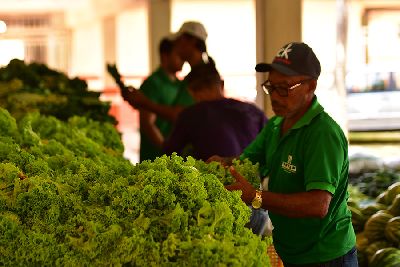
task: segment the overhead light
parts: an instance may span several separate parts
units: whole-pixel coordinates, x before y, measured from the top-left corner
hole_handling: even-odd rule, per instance
[[[0,34],[3,33],[5,33],[7,29],[6,23],[4,21],[0,20]]]

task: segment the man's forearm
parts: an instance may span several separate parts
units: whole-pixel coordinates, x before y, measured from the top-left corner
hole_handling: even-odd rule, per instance
[[[162,148],[164,142],[164,138],[159,130],[154,126],[153,128],[149,127],[143,127],[142,131],[143,131],[153,144],[154,145],[160,148]]]
[[[167,120],[172,122],[176,121],[177,118],[179,114],[178,108],[169,106],[157,104],[153,102],[149,102],[146,106],[146,109],[150,111]]]
[[[207,163],[209,163],[214,161],[218,162],[224,166],[227,167],[231,166],[233,161],[234,160],[240,158],[237,156],[227,157],[223,157],[216,155],[212,156],[207,160]]]
[[[138,90],[132,88],[131,90],[123,92],[123,98],[128,101],[130,105],[137,109],[149,111],[154,113],[158,116],[170,121],[175,122],[179,114],[183,109],[183,107],[175,107],[158,104],[152,101],[146,96]]]
[[[156,123],[157,116],[153,113],[144,110],[140,110],[140,131],[150,140],[152,144],[159,148],[161,148],[164,142],[164,138],[161,132],[155,123]]]
[[[331,194],[329,192],[321,190],[310,190],[312,191],[298,193],[288,194],[284,194],[267,191],[263,191],[262,195],[263,199],[263,203],[262,207],[268,210],[281,215],[294,218],[311,217],[315,217],[322,218],[326,215],[328,211],[331,198]]]
[[[233,156],[229,157],[223,157],[223,160],[226,166],[231,166],[233,161],[236,159],[238,159],[238,157],[236,156]]]
[[[306,192],[292,193],[277,193],[269,191],[261,191],[262,203],[262,208],[286,217],[299,218],[312,217],[323,218],[327,214],[332,196],[328,191],[322,190],[311,190]],[[257,195],[256,188],[245,179],[235,168],[231,166],[230,171],[236,181],[230,185],[224,187],[230,191],[237,190],[242,191],[241,199],[247,204],[251,204]]]

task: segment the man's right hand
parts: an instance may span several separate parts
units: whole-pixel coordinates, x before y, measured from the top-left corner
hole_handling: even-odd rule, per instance
[[[133,107],[137,109],[146,108],[147,105],[149,105],[150,100],[141,92],[138,90],[132,87],[128,87],[127,90],[121,90],[121,95],[125,101],[129,102]]]
[[[244,177],[239,173],[236,170],[233,166],[229,167],[230,172],[235,179],[234,183],[230,185],[226,185],[225,188],[230,191],[238,190],[242,191],[241,199],[247,204],[250,204],[254,198],[256,193],[256,189],[247,181],[245,177]]]
[[[212,161],[218,162],[225,167],[225,168],[230,166],[232,163],[233,158],[231,157],[223,157],[216,155],[214,155],[207,159],[206,163],[214,162]]]

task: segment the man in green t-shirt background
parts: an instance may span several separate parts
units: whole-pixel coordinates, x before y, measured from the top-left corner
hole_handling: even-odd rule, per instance
[[[196,21],[186,21],[177,32],[163,39],[160,44],[160,50],[161,66],[150,76],[145,80],[139,90],[128,90],[122,91],[123,98],[140,111],[140,132],[141,136],[140,151],[140,161],[147,160],[152,160],[161,155],[161,146],[165,138],[169,133],[171,129],[171,125],[177,118],[181,110],[195,103],[187,89],[186,82],[176,79],[176,72],[181,70],[184,62],[187,61],[192,68],[198,65],[210,63],[214,63],[213,59],[208,55],[207,51],[206,40],[208,35],[204,25]]]
[[[174,42],[166,38],[161,40],[159,45],[160,65],[141,85],[139,90],[147,97],[155,103],[168,106],[172,106],[175,105],[176,99],[180,90],[183,85],[181,81],[177,78],[176,73],[181,70],[184,62],[178,54],[174,46]],[[140,118],[140,161],[147,160],[153,160],[157,157],[162,155],[162,147],[164,140],[168,135],[172,128],[172,123],[150,111],[148,111],[143,109],[139,110]]]
[[[261,63],[256,65],[256,72],[269,72],[268,80],[262,84],[264,91],[271,96],[272,108],[276,116],[272,117],[254,141],[246,147],[240,157],[241,159],[248,158],[254,163],[259,162],[262,177],[268,177],[268,186],[262,190],[255,189],[231,166],[231,173],[236,179],[235,183],[225,188],[229,190],[242,190],[242,200],[256,208],[264,208],[268,211],[273,227],[273,241],[275,249],[286,267],[322,267],[327,266],[358,267],[354,230],[352,226],[351,213],[347,207],[348,191],[347,193],[349,164],[348,155],[348,142],[341,128],[324,110],[317,100],[315,92],[321,69],[319,61],[311,48],[306,43],[289,43],[281,48],[271,64]],[[208,161],[218,161],[225,165],[229,165],[232,159],[213,156]]]
[[[211,63],[215,65],[214,60],[208,55],[207,51],[206,40],[208,35],[204,25],[196,21],[187,21],[181,25],[180,29],[175,33],[170,35],[168,38],[173,41],[180,57],[190,65],[191,69],[199,65]],[[194,101],[187,89],[186,82],[184,79],[183,84],[176,97],[174,105],[164,105],[161,103],[157,103],[139,91],[134,89],[122,91],[123,98],[131,104],[135,108],[141,110],[148,110],[159,116],[173,122],[178,118],[179,114],[184,108],[193,105]]]

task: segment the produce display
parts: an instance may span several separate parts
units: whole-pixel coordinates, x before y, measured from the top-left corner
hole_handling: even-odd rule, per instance
[[[108,114],[110,105],[99,100],[100,93],[88,90],[86,82],[77,78],[73,79],[42,64],[28,64],[15,59],[0,71],[0,266],[271,266],[266,251],[273,239],[255,235],[245,226],[250,216],[250,209],[241,201],[239,192],[231,192],[224,189],[224,185],[233,183],[234,179],[227,169],[215,162],[208,163],[188,157],[184,159],[176,155],[158,157],[154,162],[147,161],[134,165],[122,156],[124,148],[120,135],[115,128],[115,119]],[[368,163],[368,171],[357,168],[350,174],[349,185],[350,198],[348,204],[352,214],[352,222],[357,235],[357,247],[360,267],[400,267],[400,173],[396,170],[371,168],[374,164]],[[246,160],[234,160],[233,165],[257,189],[260,183],[258,165]],[[114,64],[107,67],[115,79],[117,72]]]
[[[44,115],[52,115],[64,121],[73,116],[84,116],[95,120],[109,122],[115,124],[116,122],[115,118],[109,115],[110,104],[99,100],[100,93],[88,90],[87,83],[79,78],[70,79],[63,73],[50,69],[46,65],[36,63],[26,64],[22,61],[17,59],[12,59],[8,65],[0,69],[0,107],[7,109],[15,118],[19,118],[30,112],[38,111]]]
[[[361,192],[373,198],[377,197],[381,193],[386,190],[389,186],[396,182],[400,182],[400,173],[393,170],[385,169],[380,170],[372,171],[361,173],[358,175],[353,175],[349,180],[350,184],[355,185],[359,188],[360,192]]]
[[[352,213],[352,222],[357,234],[357,247],[360,267],[395,267],[400,266],[400,182],[396,182],[390,186],[371,202],[367,205],[359,205],[353,200],[349,201],[349,207]]]
[[[17,121],[5,108],[0,111],[0,266],[270,266],[266,251],[267,242],[243,226],[249,221],[250,209],[240,200],[240,192],[224,190],[223,183],[230,183],[233,179],[228,171],[216,164],[207,164],[189,157],[185,159],[175,155],[161,157],[152,162],[147,161],[134,165],[122,157],[123,148],[120,137],[112,124],[97,121],[84,117],[74,116],[65,121],[35,113],[19,114]],[[254,179],[253,183],[257,184],[257,167],[248,162],[234,162],[239,172]]]

